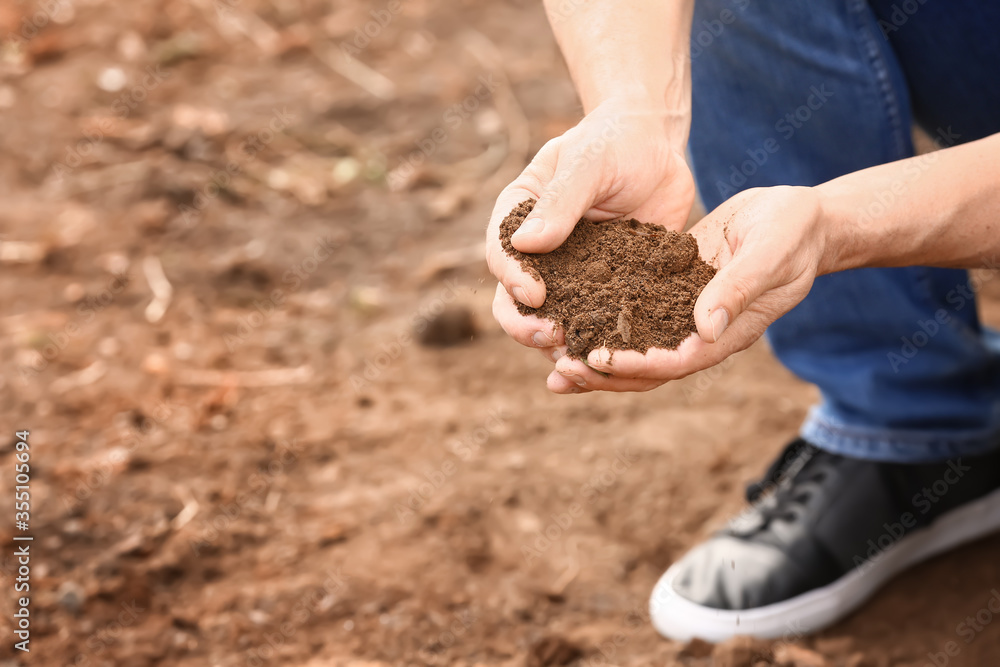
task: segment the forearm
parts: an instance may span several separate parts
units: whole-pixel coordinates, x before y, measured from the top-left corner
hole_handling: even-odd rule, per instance
[[[822,273],[860,267],[922,265],[971,268],[991,265],[1000,255],[1000,133],[981,140],[853,173],[818,186],[822,211],[822,228],[827,236],[825,257],[820,269]]]
[[[690,32],[694,0],[585,0],[569,3],[564,0],[545,0],[546,11],[586,112],[611,99],[619,98],[639,108],[662,110],[680,122],[684,141],[690,124]]]

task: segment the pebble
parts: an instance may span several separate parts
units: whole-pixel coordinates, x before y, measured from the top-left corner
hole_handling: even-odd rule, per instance
[[[101,71],[98,77],[97,84],[100,89],[112,93],[117,92],[123,89],[127,82],[127,78],[123,70],[117,67],[108,67]]]
[[[824,657],[815,651],[793,644],[784,644],[778,646],[775,651],[775,664],[781,667],[828,667],[828,663]]]
[[[62,582],[57,592],[58,602],[65,610],[74,615],[78,614],[81,610],[86,597],[86,593],[80,584],[70,580]]]
[[[426,327],[418,333],[420,342],[426,346],[449,347],[470,341],[478,331],[475,319],[470,309],[464,306],[448,306],[441,313],[425,321]]]

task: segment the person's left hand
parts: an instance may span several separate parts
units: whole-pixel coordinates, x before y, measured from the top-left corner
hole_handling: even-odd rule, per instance
[[[547,380],[548,389],[556,393],[579,393],[583,391],[645,391],[712,366],[755,342],[772,322],[793,308],[807,295],[815,278],[831,263],[824,260],[828,249],[822,227],[822,210],[818,196],[812,188],[783,186],[748,190],[733,197],[692,227],[691,232],[698,240],[700,256],[719,270],[700,295],[694,309],[697,330],[675,350],[651,349],[644,354],[633,351],[592,350],[585,363],[562,355]]]

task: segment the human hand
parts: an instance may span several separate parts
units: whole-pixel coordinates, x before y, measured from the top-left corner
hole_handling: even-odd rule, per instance
[[[719,270],[697,299],[694,311],[697,330],[675,350],[651,349],[644,354],[633,351],[598,349],[589,354],[586,362],[560,357],[546,384],[554,393],[575,393],[592,390],[617,391],[645,391],[715,365],[756,341],[771,323],[797,305],[808,293],[816,276],[825,272],[826,239],[819,196],[812,188],[782,186],[749,190],[736,195],[700,221],[691,231],[698,241],[700,256]]]
[[[500,222],[519,202],[533,198],[538,202],[511,241],[518,251],[533,253],[549,252],[562,245],[582,216],[601,221],[626,216],[680,230],[686,222],[695,197],[693,178],[683,156],[689,120],[651,104],[611,99],[595,108],[574,128],[545,144],[522,174],[501,192],[493,212],[487,232],[487,260],[491,271],[500,281],[494,302],[493,313],[505,331],[521,344],[539,349],[553,362],[565,351],[563,333],[551,322],[518,313],[512,298],[531,307],[539,307],[545,300],[545,284],[524,272],[518,261],[505,253],[499,241]]]

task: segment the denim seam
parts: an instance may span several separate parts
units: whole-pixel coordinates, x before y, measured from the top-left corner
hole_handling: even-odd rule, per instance
[[[1000,430],[997,426],[968,433],[957,437],[935,434],[910,433],[905,438],[895,437],[888,432],[882,436],[861,433],[861,428],[839,426],[830,422],[822,416],[820,408],[813,408],[801,430],[803,437],[822,449],[848,455],[879,459],[889,458],[903,460],[912,460],[914,456],[921,458],[939,458],[944,455],[972,455],[997,448],[1000,437]],[[892,456],[904,449],[907,453],[905,457]],[[811,429],[817,434],[808,434]],[[810,435],[820,436],[810,439]]]
[[[983,440],[959,445],[940,443],[925,445],[913,445],[891,442],[869,444],[843,440],[834,438],[829,441],[804,431],[802,436],[820,449],[849,458],[887,462],[906,463],[915,463],[939,461],[954,457],[971,456],[978,456],[994,450],[996,447],[995,443]]]
[[[817,427],[827,431],[832,435],[849,439],[859,443],[874,444],[890,444],[895,443],[909,445],[918,443],[927,446],[939,443],[958,442],[976,442],[989,439],[993,436],[999,435],[997,429],[986,429],[972,433],[962,438],[958,438],[927,434],[922,437],[918,434],[914,434],[914,438],[901,438],[888,435],[884,436],[866,435],[861,434],[857,428],[834,425],[820,417],[814,416],[810,418]]]
[[[881,54],[878,44],[871,33],[871,28],[863,20],[869,9],[866,0],[847,0],[848,12],[856,21],[856,33],[863,53],[868,59],[874,73],[877,85],[895,146],[895,155],[890,156],[890,161],[909,157],[905,149],[906,141],[902,126],[902,116],[899,99],[892,85],[887,64]]]

